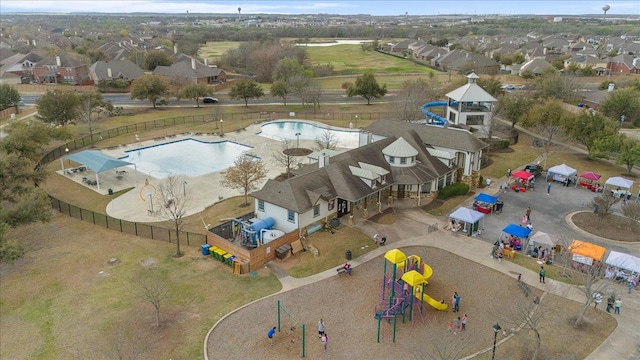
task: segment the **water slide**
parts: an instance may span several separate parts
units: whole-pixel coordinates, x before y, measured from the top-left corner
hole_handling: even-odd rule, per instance
[[[434,299],[426,294],[423,294],[420,288],[416,286],[414,295],[418,300],[422,300],[425,303],[440,311],[444,311],[448,309],[448,304],[444,303],[444,304],[440,301]]]
[[[449,104],[445,101],[439,101],[437,102],[430,102],[425,104],[421,106],[420,110],[425,115],[432,125],[443,126],[447,124],[447,120],[443,117],[428,110],[430,108],[440,106],[446,107]]]

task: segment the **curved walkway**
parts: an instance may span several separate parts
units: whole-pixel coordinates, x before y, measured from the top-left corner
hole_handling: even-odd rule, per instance
[[[415,208],[412,201],[399,201],[394,205],[398,221],[392,225],[382,225],[366,220],[358,220],[355,226],[370,235],[380,232],[385,233],[389,239],[387,244],[351,261],[352,266],[356,267],[383,254],[390,249],[411,246],[430,246],[448,251],[512,277],[522,274],[522,281],[533,287],[579,302],[584,302],[584,295],[575,287],[549,278],[546,284],[539,284],[538,274],[509,261],[497,262],[489,256],[493,244],[480,239],[459,235],[455,235],[448,231],[439,231],[427,234],[427,225],[437,222],[441,230],[446,223],[442,220],[429,215],[423,211]],[[640,298],[635,295],[624,296],[623,311],[625,316],[616,317],[618,325],[613,332],[587,359],[591,360],[602,359],[637,359],[640,346],[640,332],[637,321],[640,317]],[[293,278],[274,263],[269,263],[268,266],[283,284],[280,293],[335,276],[335,272],[333,268],[305,278]],[[209,359],[207,346],[209,333],[204,341],[204,358]],[[627,289],[620,286],[619,293]],[[212,329],[223,320],[221,318]]]

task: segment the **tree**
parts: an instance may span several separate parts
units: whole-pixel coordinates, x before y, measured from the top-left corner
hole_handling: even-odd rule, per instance
[[[222,185],[228,187],[241,190],[244,192],[244,197],[245,201],[243,206],[248,206],[248,192],[257,189],[259,184],[266,176],[266,172],[265,165],[263,161],[245,153],[239,157],[234,162],[234,166],[227,169],[225,173]]]
[[[599,111],[617,121],[621,121],[624,115],[625,120],[633,123],[640,118],[640,101],[638,100],[640,97],[640,92],[632,88],[617,89],[609,93],[602,102],[598,109]]]
[[[288,90],[286,84],[284,80],[277,80],[272,84],[270,89],[270,93],[272,97],[279,97],[283,99],[283,103],[285,107],[286,105],[286,101],[288,93]]]
[[[207,84],[201,83],[199,84],[193,84],[185,86],[179,94],[178,99],[186,98],[187,99],[191,99],[195,100],[198,108],[199,108],[199,98],[209,96],[212,94],[211,88]]]
[[[305,94],[311,82],[309,78],[303,74],[294,74],[287,79],[285,84],[289,93],[300,98],[303,107],[305,103]]]
[[[166,53],[162,51],[154,50],[147,53],[144,57],[144,61],[143,66],[145,70],[153,71],[157,66],[169,66],[173,64],[172,58]]]
[[[80,101],[76,93],[68,91],[52,90],[54,91],[48,91],[37,100],[36,101],[36,107],[38,112],[38,116],[43,122],[58,125],[66,125],[72,122],[78,118],[78,113]]]
[[[528,80],[533,79],[535,75],[532,70],[524,70],[520,75],[521,77],[525,79],[526,82],[528,82]]]
[[[43,146],[48,144],[52,138],[61,139],[69,137],[65,128],[57,128],[51,127],[37,120],[27,120],[11,123],[2,129],[7,135],[0,140],[0,201],[1,205],[0,210],[0,258],[18,258],[22,253],[19,244],[7,243],[3,233],[10,227],[14,228],[20,225],[36,222],[48,222],[51,216],[51,206],[49,197],[43,189],[33,185],[46,180],[47,173],[36,166],[40,158]]]
[[[610,193],[606,193],[602,195],[597,196],[592,199],[591,204],[594,209],[594,213],[599,216],[599,224],[601,224],[604,219],[609,216],[611,208],[622,199],[615,197]]]
[[[248,107],[248,99],[253,98],[258,99],[264,96],[264,92],[260,86],[255,80],[249,79],[245,79],[237,82],[233,84],[228,94],[232,99],[243,99],[245,103],[245,107]]]
[[[621,165],[625,165],[627,170],[627,174],[631,175],[632,170],[634,166],[640,162],[640,141],[634,138],[621,134],[619,137],[617,149],[618,155],[616,158],[616,164]]]
[[[574,115],[567,115],[564,125],[564,132],[573,139],[587,148],[590,157],[595,157],[596,150],[594,146],[597,140],[605,136],[615,136],[618,132],[619,124],[597,112],[586,111],[582,111]]]
[[[330,150],[336,149],[338,144],[338,140],[334,132],[328,131],[330,130],[325,130],[320,136],[315,139],[315,144],[317,149],[319,150],[328,149],[332,149]]]
[[[305,70],[304,66],[295,58],[290,57],[286,57],[277,62],[272,78],[279,80],[286,80],[293,75],[304,74]]]
[[[530,298],[526,292],[527,298],[512,302],[509,306],[494,310],[498,314],[503,317],[502,322],[512,328],[522,327],[523,330],[527,330],[533,334],[534,338],[534,349],[530,359],[536,360],[540,351],[542,341],[541,334],[544,330],[543,323],[544,325],[547,304],[545,300],[545,296]],[[529,291],[527,285],[523,283],[519,283],[520,286]]]
[[[416,79],[410,79],[403,82],[400,91],[393,104],[394,112],[398,120],[409,121],[419,120],[425,118],[420,110],[422,105],[438,98],[440,85],[434,78],[424,79],[426,78],[418,78]]]
[[[505,118],[511,122],[511,129],[513,130],[516,124],[524,118],[534,103],[534,101],[524,94],[520,92],[510,92],[499,98],[496,111],[498,115]]]
[[[578,86],[574,77],[562,76],[559,72],[554,69],[544,70],[541,77],[538,78],[536,82],[536,86],[539,97],[551,99],[556,99],[566,101],[571,101]]]
[[[145,75],[133,81],[131,88],[131,99],[148,99],[152,104],[155,109],[157,100],[166,94],[169,89],[169,82],[163,77],[155,75]]]
[[[14,106],[18,105],[21,100],[21,96],[17,89],[8,84],[0,84],[0,111],[8,108]]]
[[[480,78],[477,82],[478,85],[490,94],[495,97],[499,97],[500,95],[504,94],[504,90],[502,88],[502,83],[496,78]]]
[[[182,256],[180,245],[180,233],[184,224],[184,216],[186,215],[186,211],[191,201],[191,192],[187,192],[186,189],[187,182],[184,180],[179,180],[173,176],[169,176],[158,188],[159,202],[160,200],[159,209],[160,213],[165,217],[171,220],[175,234],[176,246],[176,252],[174,255],[175,258]]]
[[[97,344],[98,350],[101,353],[107,358],[121,360],[133,360],[141,358],[145,353],[149,351],[151,344],[151,336],[145,331],[140,329],[139,324],[142,320],[138,319],[139,315],[132,311],[131,313],[110,323],[104,328]],[[90,356],[83,356],[84,359]]]
[[[383,97],[387,93],[386,84],[380,86],[372,73],[368,73],[361,76],[357,77],[355,83],[350,86],[347,90],[347,97],[360,96],[367,100],[367,105],[370,105],[371,98],[375,98],[377,99]]]
[[[156,269],[143,269],[131,280],[133,287],[133,292],[135,296],[144,301],[151,303],[155,310],[156,327],[160,327],[160,311],[161,305],[165,300],[169,299],[169,292],[167,284],[167,275]]]
[[[629,225],[631,229],[636,229],[640,228],[640,203],[636,202],[626,202],[622,207],[622,212],[624,216],[628,218],[630,223]]]
[[[575,280],[580,284],[574,286],[586,296],[582,307],[576,319],[575,325],[579,326],[583,324],[586,311],[590,305],[596,301],[596,295],[606,293],[609,287],[608,283],[600,280],[599,268],[595,266],[591,266],[583,272],[574,273]],[[570,250],[576,250],[574,248]]]
[[[543,138],[543,141],[545,153],[545,161],[544,168],[546,168],[546,159],[548,158],[550,150],[557,137],[563,134],[563,125],[565,121],[566,113],[563,109],[560,102],[556,100],[550,100],[545,103],[533,105],[522,122],[524,127],[532,129]]]
[[[94,146],[93,132],[96,130],[97,126],[104,118],[103,114],[112,111],[114,107],[112,103],[104,100],[101,93],[97,92],[85,93],[79,95],[79,101],[78,120],[86,127],[89,132],[92,146]]]
[[[315,81],[310,81],[308,85],[304,90],[303,95],[302,93],[303,104],[311,104],[315,110],[320,108],[320,101],[322,94],[322,89],[320,85]]]
[[[294,164],[295,157],[289,149],[293,149],[292,142],[290,139],[285,139],[287,140],[281,142],[281,147],[278,151],[274,151],[273,156],[274,160],[279,164],[283,165],[285,168],[285,173],[287,178],[291,177],[291,170]]]

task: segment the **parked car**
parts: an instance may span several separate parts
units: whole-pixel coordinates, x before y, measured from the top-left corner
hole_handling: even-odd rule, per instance
[[[202,99],[203,103],[217,103],[220,101],[216,98],[212,97],[205,97]]]
[[[542,174],[543,170],[542,166],[541,166],[538,164],[530,164],[525,166],[524,170],[532,174],[537,178],[538,177]]]
[[[507,85],[503,85],[502,88],[504,90],[514,90],[516,86],[508,84]]]

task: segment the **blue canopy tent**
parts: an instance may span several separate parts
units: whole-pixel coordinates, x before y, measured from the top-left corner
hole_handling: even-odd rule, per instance
[[[490,214],[494,209],[494,205],[498,203],[498,198],[494,196],[489,195],[485,193],[481,193],[475,197],[474,210],[476,210],[486,214]]]
[[[134,165],[135,169],[135,164],[114,158],[105,154],[98,150],[88,150],[64,156],[64,158],[81,164],[94,171],[96,175],[96,181],[98,190],[100,190],[100,183],[98,174],[108,170],[125,166]]]
[[[528,238],[532,231],[532,230],[522,226],[515,224],[508,224],[502,231],[503,234],[512,235],[522,239],[524,239]],[[499,236],[502,237],[502,234]]]

